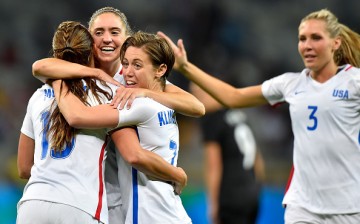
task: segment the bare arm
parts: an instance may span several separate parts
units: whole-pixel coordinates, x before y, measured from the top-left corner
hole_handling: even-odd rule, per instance
[[[34,77],[35,77],[44,83],[50,79],[68,79],[88,77],[93,77],[118,86],[121,84],[116,81],[110,76],[106,73],[100,69],[86,66],[78,64],[55,58],[44,58],[46,59],[41,59],[34,62],[32,66],[32,72]]]
[[[217,142],[211,141],[205,143],[205,163],[206,169],[205,167],[206,172],[205,176],[206,180],[207,192],[209,200],[209,214],[213,224],[219,224],[219,216],[218,212],[219,208],[219,198],[220,184],[222,176],[222,167],[221,150],[220,146]]]
[[[249,107],[261,105],[268,103],[262,94],[261,85],[243,88],[236,88],[208,74],[193,64],[188,61],[185,48],[182,39],[178,40],[177,45],[174,44],[168,36],[161,32],[158,32],[158,35],[164,37],[169,42],[173,49],[176,57],[176,61],[174,67],[177,70],[190,80],[195,83],[205,91],[208,93],[224,106],[226,107],[233,108]]]
[[[205,107],[196,97],[191,94],[172,84],[167,84],[165,88],[165,92],[153,91],[147,89],[135,88],[131,88],[119,87],[116,95],[113,100],[112,105],[115,107],[119,106],[121,110],[127,102],[127,108],[130,108],[132,103],[136,97],[147,97],[151,98],[160,103],[168,107],[173,109],[179,113],[188,116],[195,117],[199,117],[205,115]]]
[[[166,181],[170,181],[175,183],[175,189],[176,193],[180,194],[182,190],[187,184],[187,176],[183,169],[178,167],[174,167],[158,155],[145,149],[141,148],[136,132],[133,128],[122,128],[111,133],[111,137],[120,153],[127,162],[132,166],[138,170],[146,174],[161,180]]]
[[[60,80],[55,80],[52,84],[57,102],[61,112],[65,118],[69,125],[75,128],[95,128],[116,127],[118,123],[119,119],[119,113],[117,109],[112,107],[108,104],[104,104],[96,106],[91,107],[86,105],[82,103],[78,97],[71,93],[67,93],[68,88],[65,83]],[[60,92],[60,87],[62,84],[61,93]]]
[[[193,83],[190,83],[190,92],[201,101],[204,105],[207,113],[210,113],[218,110],[224,107],[206,92],[200,88],[200,87]]]
[[[20,136],[18,146],[18,150],[17,165],[19,177],[23,179],[29,179],[31,175],[31,169],[34,163],[34,155],[35,143],[34,139],[31,138],[27,136],[20,132]]]

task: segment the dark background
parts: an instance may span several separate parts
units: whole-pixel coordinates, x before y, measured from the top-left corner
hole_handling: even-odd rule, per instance
[[[304,67],[297,51],[297,31],[300,20],[309,13],[324,8],[328,8],[337,15],[340,21],[356,31],[360,31],[360,13],[360,1],[354,0],[212,0],[134,0],[130,1],[90,0],[86,1],[72,0],[51,1],[39,0],[26,1],[12,0],[1,0],[0,5],[0,178],[0,224],[15,223],[16,211],[16,204],[20,197],[25,182],[17,179],[16,159],[18,138],[27,103],[32,93],[42,84],[31,75],[31,66],[35,60],[49,56],[53,34],[59,23],[65,20],[77,20],[86,25],[92,13],[100,7],[109,6],[116,7],[126,14],[133,29],[150,32],[163,31],[173,39],[183,38],[187,51],[189,60],[211,74],[239,87],[261,83],[265,80],[288,71],[300,71]],[[245,110],[266,163],[266,179],[262,204],[262,212],[258,223],[282,223],[281,199],[292,162],[292,134],[287,105],[276,108],[266,106]],[[203,151],[197,119],[184,117],[180,115],[178,117],[181,134],[181,150],[179,163],[188,173],[189,183],[183,195],[183,201],[195,224],[200,223],[207,223],[203,175]],[[173,72],[170,77],[170,81],[184,89],[188,89],[188,83],[180,74]]]

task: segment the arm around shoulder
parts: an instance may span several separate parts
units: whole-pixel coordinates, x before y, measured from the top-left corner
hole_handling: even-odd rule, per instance
[[[101,72],[100,69],[89,67],[75,63],[55,58],[46,58],[35,61],[32,66],[32,72],[34,77],[45,83],[49,79],[69,79],[73,78],[94,77],[98,77]]]

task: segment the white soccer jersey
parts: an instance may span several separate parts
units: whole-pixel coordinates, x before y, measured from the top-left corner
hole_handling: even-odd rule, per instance
[[[107,154],[105,172],[105,182],[107,193],[108,206],[111,207],[117,206],[121,205],[121,201],[120,188],[118,177],[118,170],[115,153],[117,150],[112,140],[108,143],[107,150]],[[113,77],[114,79],[122,84],[125,84],[124,79],[122,73],[122,65],[120,65],[119,69]],[[116,94],[115,90],[112,94]]]
[[[123,205],[123,209],[127,210],[126,223],[174,223],[178,224],[191,223],[191,220],[187,214],[178,195],[175,195],[172,185],[162,181],[151,180],[151,178],[131,167],[121,157],[117,152],[117,157],[119,172],[119,179]],[[153,100],[148,98],[137,98],[133,103],[129,110],[125,109],[119,111],[119,123],[118,127],[131,126],[136,125],[141,147],[157,154],[172,165],[176,166],[177,162],[179,147],[179,131],[174,110],[164,106]]]
[[[108,217],[107,202],[104,182],[103,180],[104,170],[106,129],[80,130],[73,140],[73,144],[61,152],[57,153],[49,148],[49,143],[46,137],[46,132],[43,128],[46,121],[46,115],[49,111],[50,105],[55,100],[53,89],[48,85],[44,85],[36,91],[30,99],[21,132],[35,140],[34,164],[31,170],[31,176],[24,189],[23,195],[19,203],[28,200],[41,200],[65,204],[78,208],[88,213],[97,219],[104,223],[108,223]],[[89,100],[92,105],[96,105],[95,101]]]
[[[346,65],[339,73],[324,83],[319,83],[310,77],[308,69],[304,69],[301,73],[286,73],[264,82],[262,86],[263,94],[271,104],[285,101],[289,103],[289,107],[294,135],[294,174],[289,188],[282,203],[299,205],[314,213],[327,214],[343,214],[360,212],[360,109],[360,69]]]

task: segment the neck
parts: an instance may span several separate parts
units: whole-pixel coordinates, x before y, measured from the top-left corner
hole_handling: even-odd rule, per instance
[[[114,77],[114,76],[118,70],[121,64],[119,63],[121,62],[117,63],[108,63],[104,62],[100,64],[99,68],[105,72],[112,77]]]
[[[311,70],[310,72],[310,76],[315,80],[321,83],[323,83],[330,79],[337,74],[338,66],[334,63],[331,64],[329,64],[318,70]]]

